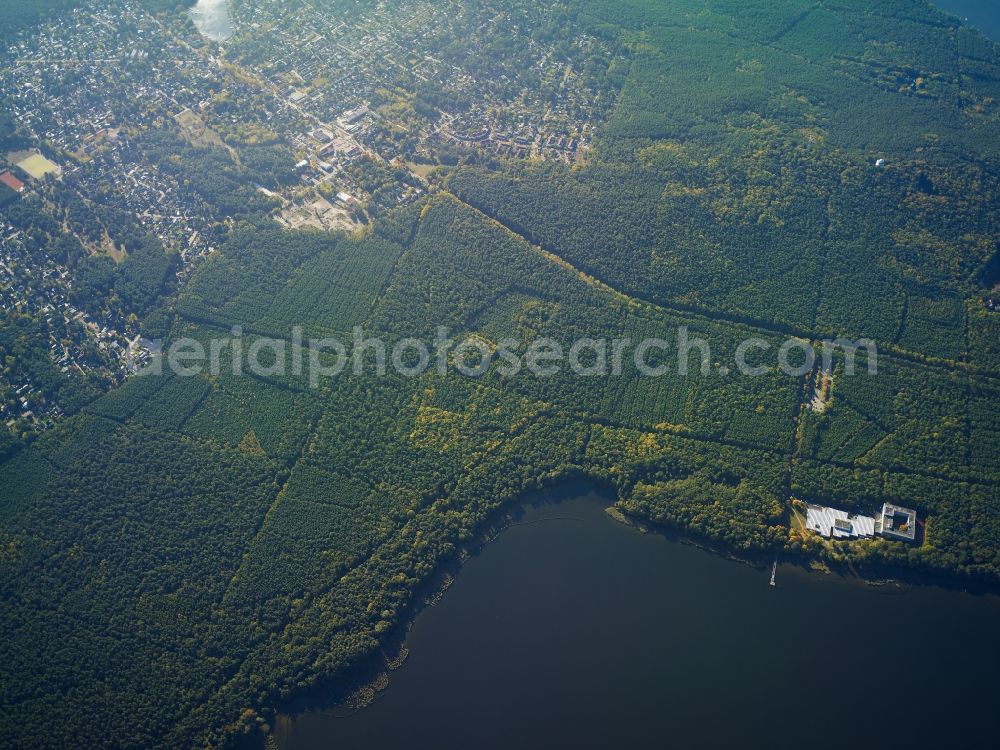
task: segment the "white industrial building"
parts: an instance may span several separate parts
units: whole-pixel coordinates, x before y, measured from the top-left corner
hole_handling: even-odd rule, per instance
[[[875,533],[875,521],[873,517],[847,513],[841,510],[817,505],[808,505],[806,522],[809,529],[827,538],[872,538]]]
[[[886,503],[877,517],[850,513],[838,509],[812,504],[807,505],[806,526],[812,531],[826,538],[841,539],[872,538],[877,534],[898,540],[911,541],[915,539],[916,525],[916,514],[914,510]]]
[[[916,514],[914,510],[886,503],[883,507],[881,512],[876,521],[876,533],[895,539],[906,541],[914,541],[916,532]]]

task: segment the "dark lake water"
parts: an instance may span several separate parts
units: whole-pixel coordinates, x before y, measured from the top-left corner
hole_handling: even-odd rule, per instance
[[[608,500],[583,490],[561,503],[528,507],[522,521],[468,561],[440,604],[419,614],[406,641],[411,655],[373,705],[345,718],[326,710],[277,719],[275,738],[283,750],[414,748],[697,748],[956,747],[1000,747],[1000,598],[922,586],[866,587],[854,581],[779,565],[776,589],[768,585],[769,574],[655,534],[643,534],[612,520],[602,511]]]
[[[940,8],[961,18],[995,41],[1000,41],[1000,1],[996,0],[933,0],[934,4]]]

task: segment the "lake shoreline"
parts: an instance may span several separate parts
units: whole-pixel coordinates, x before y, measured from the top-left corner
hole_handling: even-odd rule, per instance
[[[269,720],[276,720],[280,717],[293,718],[309,711],[325,711],[346,717],[364,709],[371,703],[360,706],[349,705],[352,697],[381,682],[382,675],[393,671],[405,662],[389,667],[389,663],[406,651],[406,641],[420,613],[437,605],[460,574],[469,559],[478,555],[508,530],[517,526],[528,508],[556,505],[567,499],[585,494],[594,494],[611,504],[615,502],[614,490],[588,477],[574,477],[555,481],[551,486],[529,491],[517,499],[504,502],[488,514],[473,536],[440,564],[432,575],[415,589],[413,598],[396,625],[376,650],[347,671],[311,688],[302,695],[281,704]],[[264,747],[260,744],[237,743],[241,750]],[[382,690],[375,690],[374,701]]]
[[[403,666],[409,653],[407,641],[420,614],[439,603],[462,572],[470,559],[479,555],[508,531],[522,525],[580,520],[571,516],[543,518],[528,522],[521,521],[528,510],[560,505],[567,500],[591,495],[606,505],[603,509],[607,518],[639,534],[647,534],[699,550],[729,562],[737,563],[759,572],[769,570],[774,558],[774,552],[747,553],[672,527],[658,526],[629,516],[614,508],[617,496],[614,486],[588,474],[556,478],[551,485],[531,491],[514,500],[503,502],[486,517],[473,537],[442,562],[430,577],[416,588],[410,604],[376,650],[342,673],[322,681],[263,716],[272,726],[296,720],[305,714],[320,712],[339,718],[346,718],[367,709],[379,699],[391,682],[393,672]],[[850,564],[836,564],[811,556],[778,551],[779,570],[814,579],[815,585],[822,585],[825,579],[834,580],[876,593],[904,594],[918,587],[935,587],[958,593],[977,595],[1000,593],[1000,586],[933,575],[925,572],[893,568],[867,570],[864,576]],[[245,750],[264,748],[266,739],[260,732],[236,738],[236,747]]]
[[[959,19],[963,25],[972,28],[992,41],[1000,44],[1000,11],[995,7],[987,8],[987,3],[983,0],[927,0],[935,8]]]

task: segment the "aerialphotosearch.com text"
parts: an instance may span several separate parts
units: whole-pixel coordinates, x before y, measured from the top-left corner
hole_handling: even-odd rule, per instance
[[[758,377],[777,372],[801,378],[818,364],[831,371],[837,356],[845,375],[852,375],[861,361],[868,376],[877,374],[877,347],[873,340],[839,338],[813,342],[793,336],[782,340],[750,337],[739,342],[721,359],[706,340],[692,334],[687,326],[680,326],[661,337],[636,339],[625,338],[581,337],[567,342],[544,336],[526,341],[507,337],[494,342],[477,334],[454,336],[442,325],[429,340],[415,337],[388,339],[368,335],[356,326],[350,336],[305,340],[301,326],[293,327],[287,339],[247,334],[237,325],[228,334],[207,339],[179,338],[170,342],[140,373],[161,373],[166,369],[180,376],[218,375],[224,371],[267,377],[305,377],[311,387],[319,387],[324,380],[346,374],[384,376],[391,372],[404,377],[418,377],[430,371],[445,375],[452,371],[467,377],[481,377],[492,372],[509,379],[523,374],[543,378],[569,373],[581,377],[663,377],[671,374]]]

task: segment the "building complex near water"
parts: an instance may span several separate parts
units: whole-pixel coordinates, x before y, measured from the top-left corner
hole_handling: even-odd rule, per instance
[[[886,503],[878,514],[871,516],[850,513],[837,509],[811,504],[807,506],[806,525],[809,529],[827,538],[842,539],[871,538],[878,535],[888,538],[905,541],[914,541],[916,533],[916,514],[914,510]]]

